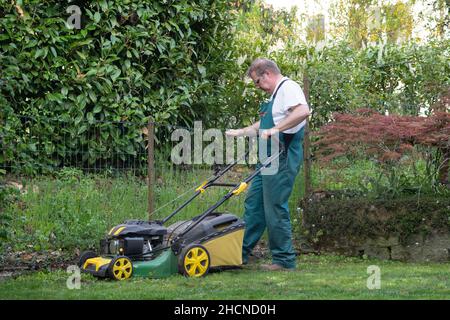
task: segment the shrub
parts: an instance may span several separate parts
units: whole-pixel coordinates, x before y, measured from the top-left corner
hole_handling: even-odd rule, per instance
[[[411,235],[428,235],[434,232],[450,233],[450,198],[431,195],[419,197],[415,196],[407,196],[395,199],[370,199],[348,191],[328,192],[321,197],[310,200],[305,207],[304,222],[307,237],[312,243],[322,241],[332,243],[336,239],[360,239],[395,236],[399,238],[401,243],[405,244]]]
[[[318,140],[315,144],[317,148],[316,156],[323,163],[341,156],[355,157],[372,159],[376,161],[384,174],[389,179],[391,187],[400,184],[407,184],[407,181],[401,181],[404,177],[397,174],[396,167],[406,155],[411,155],[415,147],[422,148],[433,156],[427,158],[427,167],[435,167],[429,170],[424,184],[437,186],[439,182],[444,185],[448,185],[449,155],[450,146],[448,138],[450,134],[450,114],[444,112],[436,113],[429,117],[400,116],[396,115],[388,116],[382,115],[368,109],[361,109],[355,114],[334,114],[335,120],[320,129],[316,136]],[[391,196],[396,196],[396,188],[390,190]]]
[[[231,8],[226,0],[212,1],[121,1],[117,0],[75,1],[69,5],[78,5],[82,13],[81,29],[70,29],[65,25],[70,16],[66,11],[69,4],[56,1],[2,1],[0,5],[0,101],[2,112],[0,116],[0,136],[2,147],[0,162],[24,162],[31,171],[48,166],[52,167],[61,164],[54,158],[72,151],[82,159],[82,150],[89,147],[88,161],[94,162],[100,157],[107,157],[108,153],[133,154],[143,145],[141,130],[150,116],[159,123],[189,123],[200,115],[195,113],[193,106],[199,97],[215,93],[208,84],[221,72],[222,54],[226,50],[230,38]],[[133,122],[124,132],[114,122]]]
[[[5,213],[5,208],[6,208],[17,200],[19,192],[17,189],[8,186],[4,184],[0,180],[0,240],[7,240],[10,230],[10,225],[11,219],[10,215]],[[0,248],[3,242],[4,241],[0,242]]]

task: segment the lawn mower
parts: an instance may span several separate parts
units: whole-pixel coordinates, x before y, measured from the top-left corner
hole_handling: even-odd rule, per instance
[[[127,220],[123,223],[112,228],[104,239],[100,240],[100,256],[92,251],[86,251],[81,254],[78,264],[82,272],[88,273],[100,278],[109,278],[117,280],[125,280],[133,276],[160,278],[180,273],[188,277],[200,277],[205,275],[212,269],[221,269],[242,266],[242,246],[245,224],[243,220],[230,213],[221,213],[214,211],[231,197],[238,195],[246,189],[249,182],[262,170],[269,166],[271,162],[280,156],[281,152],[269,157],[251,174],[242,182],[235,184],[215,182],[237,164],[237,160],[226,166],[196,188],[193,195],[167,217],[160,221]],[[232,188],[225,196],[202,213],[189,220],[177,222],[167,227],[163,225],[208,188],[213,186],[226,187]]]

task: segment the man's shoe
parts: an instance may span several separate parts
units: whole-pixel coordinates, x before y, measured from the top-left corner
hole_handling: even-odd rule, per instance
[[[253,255],[250,255],[247,262],[249,264],[253,264],[258,263],[256,262],[260,259],[259,258]]]
[[[254,264],[256,264],[260,258],[254,255],[250,254],[248,258],[246,259],[248,260],[244,260],[243,258],[243,265]]]
[[[292,268],[286,268],[280,265],[276,264],[263,264],[259,267],[263,270],[266,271],[293,271],[296,269]]]

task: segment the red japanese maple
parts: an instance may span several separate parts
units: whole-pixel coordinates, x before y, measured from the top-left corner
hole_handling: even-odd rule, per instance
[[[334,121],[322,127],[316,135],[318,139],[314,144],[317,148],[316,154],[320,161],[328,161],[343,155],[364,156],[374,158],[383,163],[394,163],[407,153],[413,150],[415,146],[426,146],[436,151],[442,158],[439,168],[439,179],[441,183],[448,184],[448,175],[450,152],[450,113],[444,112],[437,112],[428,117],[391,115],[382,115],[370,109],[361,109],[352,114],[333,114]]]

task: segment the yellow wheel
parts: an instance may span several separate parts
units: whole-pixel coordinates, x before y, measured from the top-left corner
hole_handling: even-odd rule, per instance
[[[131,277],[133,270],[133,266],[131,261],[128,257],[122,256],[118,256],[111,261],[109,266],[108,269],[110,277],[115,280],[125,280]]]
[[[179,271],[183,274],[188,277],[201,277],[207,274],[209,270],[210,266],[210,257],[208,251],[202,246],[197,244],[193,244],[188,246],[183,249],[180,255],[179,262]]]

